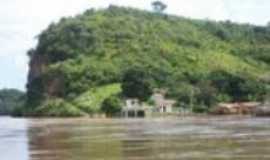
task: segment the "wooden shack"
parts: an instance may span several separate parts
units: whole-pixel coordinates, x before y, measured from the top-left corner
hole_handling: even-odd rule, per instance
[[[240,102],[238,103],[221,103],[216,106],[211,112],[212,114],[223,115],[233,115],[231,114],[238,115],[243,115],[254,114],[255,110],[260,106],[260,103],[256,102]]]

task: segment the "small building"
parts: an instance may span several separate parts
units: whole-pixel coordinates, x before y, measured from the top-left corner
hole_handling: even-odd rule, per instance
[[[142,105],[138,99],[126,99],[125,105],[122,109],[122,117],[129,118],[140,118],[145,117],[146,112],[147,108],[143,105]]]
[[[240,103],[222,103],[218,104],[216,108],[211,111],[212,114],[224,115],[228,115],[237,114],[244,115],[253,114],[255,111],[260,105],[260,103],[256,102],[242,102]]]
[[[173,107],[176,102],[175,100],[167,99],[165,98],[164,93],[160,92],[155,93],[152,97],[153,102],[154,100],[154,112],[165,113],[173,113]]]
[[[131,118],[140,118],[148,116],[152,116],[152,113],[173,113],[174,111],[174,105],[176,102],[175,100],[167,99],[164,97],[165,93],[163,90],[159,90],[154,93],[151,98],[153,105],[149,106],[146,104],[139,101],[138,99],[134,98],[127,99],[125,100],[125,104],[122,108],[122,109],[121,113],[122,117]]]

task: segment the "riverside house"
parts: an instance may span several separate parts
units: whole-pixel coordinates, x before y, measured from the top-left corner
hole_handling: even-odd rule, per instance
[[[125,105],[122,109],[122,117],[129,118],[141,118],[145,117],[146,113],[148,112],[150,108],[146,106],[141,103],[140,102],[138,99],[126,99],[125,104]]]
[[[165,95],[164,92],[160,91],[161,92],[156,92],[152,95],[151,100],[153,101],[153,105],[151,106],[144,104],[146,103],[142,103],[137,99],[136,98],[130,99],[126,99],[125,102],[125,106],[123,106],[122,111],[121,113],[122,117],[131,118],[141,118],[152,114],[153,113],[162,113],[160,114],[167,113],[173,113],[174,111],[174,105],[176,102],[175,100],[167,99],[166,99],[164,95]]]
[[[173,107],[176,102],[175,100],[167,99],[165,98],[164,93],[160,92],[155,93],[152,97],[152,101],[153,99],[154,105],[153,112],[166,113],[173,113]]]

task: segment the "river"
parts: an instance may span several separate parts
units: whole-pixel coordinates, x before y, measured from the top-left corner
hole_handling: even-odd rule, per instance
[[[270,160],[270,119],[265,119],[242,117],[185,118],[157,119],[129,119],[102,120],[94,119],[16,119],[8,117],[0,117],[0,160],[233,160]]]

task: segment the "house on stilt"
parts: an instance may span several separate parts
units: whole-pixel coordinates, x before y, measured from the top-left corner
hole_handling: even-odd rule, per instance
[[[145,117],[147,113],[148,113],[150,108],[142,104],[138,99],[134,98],[135,99],[126,99],[125,101],[125,105],[122,109],[121,115],[123,116],[121,117],[130,118],[141,118]]]

